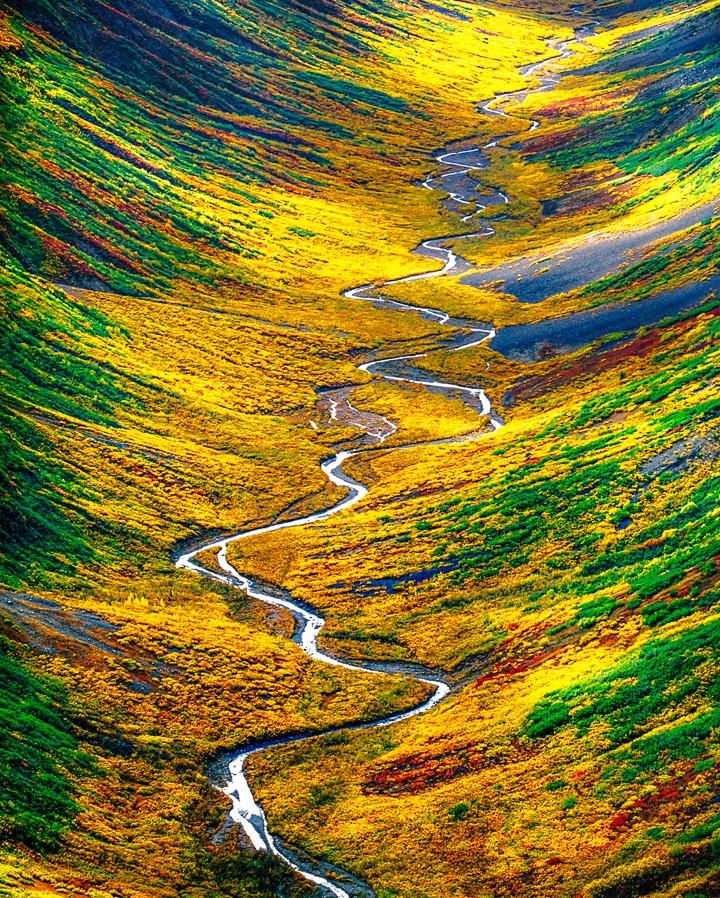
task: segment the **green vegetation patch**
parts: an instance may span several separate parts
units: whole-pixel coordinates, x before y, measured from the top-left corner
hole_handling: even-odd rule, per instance
[[[13,589],[28,584],[37,585],[60,567],[66,572],[91,559],[93,553],[87,534],[88,525],[78,501],[87,497],[87,481],[55,453],[51,440],[43,434],[42,421],[58,416],[112,427],[119,405],[138,404],[127,388],[127,379],[92,358],[87,343],[105,337],[111,324],[103,315],[58,290],[47,287],[0,251],[0,374],[4,388],[5,407],[0,410],[0,537],[3,549],[0,559],[0,583]]]
[[[67,719],[65,694],[59,684],[38,678],[26,670],[13,654],[7,640],[0,638],[0,842],[9,843],[21,842],[34,850],[43,852],[56,850],[61,842],[62,835],[79,809],[69,779],[70,774],[91,767],[91,759],[80,751]]]
[[[716,670],[720,659],[720,621],[714,620],[673,638],[652,641],[641,650],[636,658],[621,664],[609,672],[567,689],[551,693],[536,706],[527,719],[526,733],[533,740],[553,735],[565,727],[573,726],[578,736],[586,736],[596,729],[608,741],[615,761],[632,763],[633,778],[639,774],[661,770],[671,761],[698,758],[706,752],[706,742],[714,729],[720,725],[720,684],[715,676],[707,676],[707,670]],[[696,711],[682,706],[691,696]],[[630,768],[623,765],[625,774]]]

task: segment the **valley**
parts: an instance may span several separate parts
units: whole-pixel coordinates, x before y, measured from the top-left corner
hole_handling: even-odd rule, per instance
[[[28,3],[1,7],[3,339],[2,590],[0,597],[0,889],[11,898],[50,894],[139,898],[329,894],[342,898],[711,896],[719,889],[715,803],[720,695],[717,690],[717,199],[718,3],[524,5],[224,2]]]

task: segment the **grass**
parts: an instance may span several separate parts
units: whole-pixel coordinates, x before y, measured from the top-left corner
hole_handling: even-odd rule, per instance
[[[92,771],[92,758],[80,751],[68,715],[66,692],[59,683],[37,678],[24,667],[10,642],[3,636],[0,645],[0,789],[0,841],[5,845],[19,843],[42,853],[56,851],[60,846],[63,833],[70,827],[79,809],[69,775]]]

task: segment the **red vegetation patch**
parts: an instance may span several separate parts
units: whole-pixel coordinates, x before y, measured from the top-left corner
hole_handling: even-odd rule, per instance
[[[506,758],[487,757],[476,745],[467,744],[442,750],[436,754],[408,754],[384,766],[371,775],[362,785],[363,794],[384,794],[388,795],[417,794],[438,784],[448,782],[477,771],[508,762]],[[514,747],[519,756],[526,754],[522,747],[517,742]]]
[[[566,650],[567,646],[563,645],[537,653],[527,658],[521,660],[514,657],[510,657],[499,662],[493,666],[492,672],[477,678],[474,684],[476,688],[486,683],[502,678],[508,678],[540,666],[550,658],[558,656]]]
[[[538,397],[573,382],[579,377],[606,371],[616,366],[624,364],[628,359],[635,357],[645,357],[657,348],[660,342],[659,334],[654,331],[606,351],[566,362],[560,367],[548,373],[529,378],[512,388],[509,392],[510,403]]]
[[[617,366],[624,366],[630,358],[644,358],[652,354],[660,344],[660,334],[656,329],[644,335],[638,336],[606,351],[592,353],[582,358],[570,360],[553,371],[526,379],[512,388],[507,395],[507,404],[511,405],[519,401],[538,397],[568,384],[580,377],[605,372]],[[674,325],[675,333],[681,333],[695,325],[692,318]],[[703,313],[714,317],[720,316],[720,306]]]
[[[632,820],[632,815],[626,812],[615,815],[611,820],[609,825],[612,830],[624,829],[630,825]]]

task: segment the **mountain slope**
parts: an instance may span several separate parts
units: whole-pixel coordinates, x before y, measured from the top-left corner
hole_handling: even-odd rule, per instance
[[[37,769],[58,770],[57,795],[69,794],[51,841],[28,835],[34,824],[2,830],[2,887],[12,895],[74,892],[87,895],[266,894],[298,885],[272,862],[237,851],[236,838],[213,848],[206,830],[223,822],[224,798],[207,784],[209,759],[249,739],[301,728],[318,729],[416,703],[423,691],[399,677],[383,686],[317,670],[287,638],[289,622],[233,602],[227,592],[177,575],[172,562],[179,545],[208,532],[270,519],[292,505],[320,506],[329,500],[318,463],[335,439],[333,429],[313,430],[317,387],[359,379],[351,355],[398,336],[395,320],[340,297],[341,290],[367,276],[368,257],[384,271],[404,275],[419,265],[409,251],[437,218],[436,203],[411,184],[427,170],[432,147],[467,132],[476,92],[521,82],[514,65],[542,54],[548,25],[489,9],[471,21],[419,6],[356,4],[105,4],[4,4],[0,27],[2,186],[0,206],[3,320],[2,586],[3,630],[20,649],[8,650],[40,707],[58,679],[67,687],[68,701],[57,699],[52,724],[91,759],[84,768],[61,756],[48,729]],[[409,321],[403,336],[426,340],[435,330],[426,321]],[[14,738],[32,746],[36,723],[22,715]],[[18,802],[10,780],[1,801]]]
[[[459,690],[438,713],[406,723],[389,737],[376,733],[321,741],[312,754],[290,746],[253,759],[251,777],[278,833],[397,895],[712,895],[717,893],[716,736],[717,435],[716,257],[714,101],[717,7],[700,5],[661,12],[655,20],[617,19],[578,49],[586,58],[564,62],[568,74],[552,92],[519,98],[516,115],[541,119],[541,127],[476,175],[483,186],[499,184],[510,198],[507,221],[493,222],[497,238],[461,252],[484,266],[486,274],[454,282],[392,287],[395,298],[514,325],[474,353],[437,353],[419,366],[444,380],[488,385],[494,403],[503,402],[506,427],[482,442],[388,454],[350,470],[376,483],[351,524],[322,524],[290,540],[280,533],[237,549],[232,564],[262,578],[271,562],[296,597],[311,599],[328,617],[327,646],[340,654],[414,658],[453,671]],[[663,295],[681,304],[643,322],[635,316]],[[576,252],[596,243],[604,270],[578,266]],[[492,266],[542,246],[522,270]],[[566,318],[567,314],[602,305],[613,315]],[[630,253],[613,234],[639,237]],[[331,784],[320,810],[316,798],[321,785]],[[578,280],[563,290],[565,269]],[[291,775],[295,793],[282,787]]]

